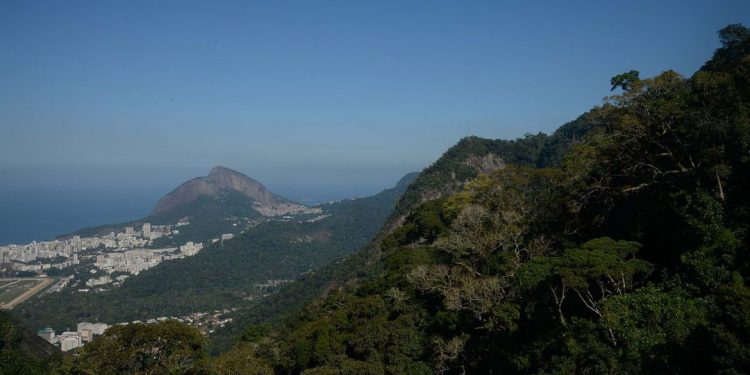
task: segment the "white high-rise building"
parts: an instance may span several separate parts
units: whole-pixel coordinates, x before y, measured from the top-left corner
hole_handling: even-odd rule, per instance
[[[65,352],[82,346],[82,339],[80,334],[76,332],[63,332],[59,337],[60,346],[62,351]]]

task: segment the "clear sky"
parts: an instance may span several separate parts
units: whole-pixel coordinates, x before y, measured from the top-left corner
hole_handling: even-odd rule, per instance
[[[750,24],[750,1],[383,1],[61,1],[5,1],[0,1],[0,184],[17,188],[27,185],[101,188],[153,187],[159,195],[189,177],[205,174],[211,166],[220,164],[237,169],[296,199],[371,193],[393,184],[402,174],[425,167],[464,135],[509,139],[538,131],[549,132],[595,105],[609,92],[609,77],[634,68],[647,77],[669,68],[688,75],[700,67],[718,45],[716,31],[730,22]]]

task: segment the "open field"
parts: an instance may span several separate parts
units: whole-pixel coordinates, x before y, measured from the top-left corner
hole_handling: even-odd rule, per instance
[[[30,298],[52,284],[55,279],[51,278],[5,278],[0,280],[0,309],[10,309]]]

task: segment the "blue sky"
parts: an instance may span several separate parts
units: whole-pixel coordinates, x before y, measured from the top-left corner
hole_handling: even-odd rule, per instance
[[[270,1],[266,2],[186,1],[4,1],[0,3],[0,183],[17,189],[27,185],[95,189],[148,187],[161,192],[218,164],[239,170],[296,199],[371,193],[391,185],[404,173],[425,167],[459,139],[470,134],[493,138],[511,138],[540,131],[549,132],[597,104],[609,93],[609,77],[633,68],[648,76],[670,68],[687,75],[698,69],[718,45],[716,31],[728,23],[750,23],[750,1],[516,1]]]

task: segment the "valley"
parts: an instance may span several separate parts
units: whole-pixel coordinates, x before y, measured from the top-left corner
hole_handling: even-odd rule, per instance
[[[193,323],[210,333],[241,315],[241,311],[276,293],[284,285],[362,247],[386,219],[390,211],[415,174],[406,177],[395,187],[375,196],[343,200],[310,207],[295,204],[283,199],[268,206],[250,198],[242,192],[241,181],[257,184],[236,172],[221,167],[220,172],[212,171],[212,179],[216,180],[228,175],[239,190],[219,189],[211,195],[198,194],[195,198],[137,221],[86,229],[61,237],[53,241],[8,247],[4,254],[8,260],[19,259],[9,263],[6,272],[32,272],[38,275],[58,275],[65,285],[14,308],[34,328],[48,327],[59,332],[83,322],[101,322],[109,325],[170,318]],[[205,315],[215,316],[211,323],[191,317]],[[60,259],[60,263],[43,263],[47,258]]]

